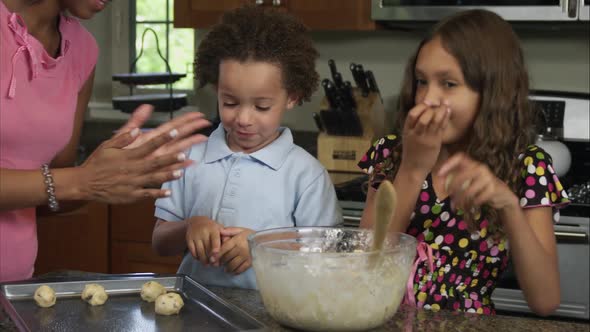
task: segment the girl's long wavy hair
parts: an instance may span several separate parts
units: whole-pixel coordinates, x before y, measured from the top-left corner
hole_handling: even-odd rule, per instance
[[[399,107],[395,123],[396,131],[401,134],[407,114],[415,105],[416,84],[415,69],[417,57],[423,45],[436,38],[440,38],[443,46],[458,62],[468,86],[480,94],[479,111],[474,121],[471,131],[467,136],[469,140],[466,152],[473,159],[486,164],[497,177],[508,184],[515,193],[520,194],[522,187],[519,174],[520,164],[518,157],[535,140],[535,118],[534,110],[528,99],[529,91],[529,78],[519,40],[509,24],[496,14],[483,10],[470,10],[458,13],[447,18],[436,24],[420,44],[418,48],[407,64],[399,98]],[[496,211],[484,208],[484,212],[490,224],[489,232],[501,231]],[[479,228],[473,212],[465,211],[465,218],[471,231]]]

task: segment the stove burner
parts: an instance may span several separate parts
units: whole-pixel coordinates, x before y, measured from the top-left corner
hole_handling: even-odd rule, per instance
[[[590,204],[590,179],[588,182],[573,185],[569,188],[568,195],[572,203],[583,204]]]
[[[344,201],[365,202],[368,183],[368,175],[361,175],[361,176],[345,182],[340,183],[335,186],[337,197],[339,201]]]

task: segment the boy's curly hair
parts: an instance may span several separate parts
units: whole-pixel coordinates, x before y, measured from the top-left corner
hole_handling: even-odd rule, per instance
[[[198,47],[195,64],[195,72],[200,88],[209,83],[214,85],[218,83],[220,61],[228,59],[233,59],[240,62],[253,61],[269,62],[277,65],[281,68],[283,84],[289,95],[294,95],[300,103],[308,101],[318,86],[319,76],[315,68],[315,61],[319,55],[308,33],[308,29],[293,16],[270,8],[246,6],[231,11],[224,14],[220,22],[212,27]]]

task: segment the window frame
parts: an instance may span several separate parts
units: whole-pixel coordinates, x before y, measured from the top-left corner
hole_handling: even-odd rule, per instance
[[[166,36],[164,43],[165,47],[163,54],[167,62],[169,61],[170,49],[170,35],[171,31],[170,27],[174,25],[174,20],[171,18],[173,13],[170,10],[170,3],[174,0],[166,0],[166,20],[155,20],[137,21],[137,13],[136,6],[137,0],[129,0],[128,16],[129,34],[128,47],[129,51],[128,68],[130,69],[133,62],[137,56],[136,44],[137,34],[136,32],[138,24],[161,24],[165,26]],[[166,92],[169,90],[165,88],[158,88],[138,87],[134,90],[139,91],[162,92]],[[187,93],[189,96],[194,94],[195,86],[193,82],[193,88],[191,89],[173,87],[174,91]],[[186,72],[187,76],[191,76],[193,72]],[[192,44],[196,47],[194,39]]]

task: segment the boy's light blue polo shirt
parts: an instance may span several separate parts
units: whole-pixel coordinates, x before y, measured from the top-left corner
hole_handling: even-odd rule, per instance
[[[250,154],[231,151],[226,142],[224,129],[221,124],[210,136],[207,142],[193,146],[188,153],[188,158],[196,162],[186,169],[182,178],[164,184],[162,188],[171,189],[171,197],[157,199],[155,217],[167,221],[182,221],[194,216],[206,216],[226,226],[246,227],[255,231],[279,227],[308,226],[331,226],[341,223],[342,216],[333,185],[327,172],[318,160],[294,143],[289,128],[280,128],[281,135],[274,141],[262,149]],[[222,267],[205,267],[187,251],[177,272],[187,274],[203,284],[233,287],[256,288],[255,274],[252,268],[237,276],[225,273]]]

